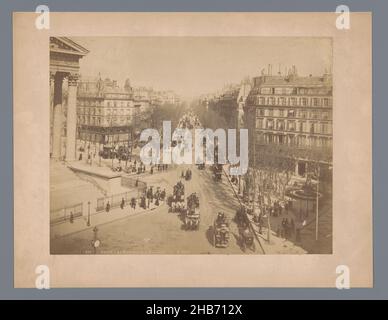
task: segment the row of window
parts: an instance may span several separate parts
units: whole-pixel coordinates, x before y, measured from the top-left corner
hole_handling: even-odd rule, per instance
[[[78,116],[77,118],[78,124],[83,125],[93,125],[97,126],[102,125],[102,126],[121,125],[129,125],[131,122],[131,117],[127,116],[128,117],[96,117]]]
[[[332,99],[327,97],[323,98],[319,97],[266,97],[260,96],[256,98],[256,104],[261,105],[268,105],[291,106],[302,106],[307,107],[305,106],[322,107],[332,107]]]
[[[92,133],[84,132],[78,132],[78,134],[77,138],[81,140],[87,141],[95,143],[108,143],[112,142],[129,141],[131,136],[127,133],[109,135],[105,135]]]
[[[332,139],[325,137],[308,136],[302,135],[281,135],[269,134],[265,134],[263,138],[265,143],[274,144],[283,144],[299,146],[318,147],[332,147]]]
[[[287,87],[264,87],[260,89],[260,93],[263,94],[267,95],[271,94],[282,95],[300,94],[311,95],[325,95],[330,94],[331,90],[331,87],[309,88]]]
[[[272,109],[256,108],[256,116],[263,117],[281,117],[294,118],[309,119],[313,119],[332,120],[332,111],[323,111],[311,110],[309,111],[301,109],[300,110],[296,109]]]
[[[80,115],[129,115],[134,111],[131,109],[126,108],[124,109],[106,109],[96,108],[90,107],[92,108],[86,108],[78,107],[76,112]]]
[[[273,130],[282,131],[294,131],[313,134],[325,134],[332,135],[332,124],[325,122],[316,122],[296,121],[292,120],[292,121],[277,120],[271,119],[260,119],[260,118],[256,120],[256,128],[259,129]]]
[[[102,107],[106,106],[107,107],[132,107],[133,105],[133,101],[129,101],[123,100],[120,101],[116,100],[110,100],[112,101],[106,100],[98,100],[82,99],[78,99],[77,104],[80,106],[93,106]]]

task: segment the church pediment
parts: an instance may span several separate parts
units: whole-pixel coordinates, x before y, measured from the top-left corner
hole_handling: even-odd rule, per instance
[[[55,52],[71,54],[75,55],[82,56],[86,55],[89,51],[80,45],[70,39],[66,37],[50,37],[50,52]]]

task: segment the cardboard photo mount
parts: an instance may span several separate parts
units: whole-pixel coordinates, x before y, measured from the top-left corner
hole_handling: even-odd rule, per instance
[[[338,276],[338,266],[347,266],[350,272],[350,287],[373,287],[372,199],[372,26],[371,13],[350,13],[350,29],[336,29],[337,14],[333,13],[79,13],[56,13],[50,12],[50,29],[37,29],[35,25],[37,13],[14,13],[13,22],[14,172],[14,287],[19,288],[33,288],[38,275],[36,271],[39,265],[49,266],[50,274],[50,286],[54,288],[111,287],[335,287]],[[49,40],[49,36],[107,36],[132,37],[136,36],[255,37],[329,37],[333,40],[333,250],[332,255],[75,255],[50,255],[49,187]]]

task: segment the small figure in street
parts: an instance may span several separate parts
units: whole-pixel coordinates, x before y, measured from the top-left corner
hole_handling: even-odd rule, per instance
[[[133,197],[131,199],[131,206],[135,211],[136,207],[136,199],[137,198]]]
[[[277,237],[281,238],[281,229],[278,224],[276,232]]]
[[[160,195],[161,200],[164,201],[166,196],[166,191],[164,188]]]
[[[151,166],[150,171],[151,174],[153,174],[153,166]]]
[[[148,202],[152,202],[153,195],[152,186],[146,191],[146,196],[148,200]]]
[[[125,203],[125,201],[123,197],[120,204],[121,209],[124,209]]]
[[[157,190],[155,193],[154,197],[157,201],[158,200],[159,203],[160,197],[160,191],[159,186]]]
[[[83,160],[82,159],[82,153],[80,153],[79,156],[79,161]]]
[[[70,223],[73,223],[74,221],[74,217],[72,211],[70,214]]]
[[[141,207],[144,209],[146,209],[146,197],[143,195],[141,198]]]
[[[109,212],[110,210],[110,205],[109,200],[106,205],[106,212]]]
[[[286,228],[285,220],[283,217],[281,224],[281,238],[286,238],[285,230]]]

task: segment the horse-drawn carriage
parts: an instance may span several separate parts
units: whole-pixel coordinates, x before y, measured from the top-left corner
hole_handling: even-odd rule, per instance
[[[225,214],[220,212],[215,220],[213,226],[213,242],[215,247],[220,247],[224,248],[228,247],[229,243],[229,223],[226,218]]]
[[[173,193],[172,195],[168,197],[167,202],[171,212],[181,212],[185,205],[184,204],[184,196],[185,192],[184,185],[180,180],[173,188]]]
[[[184,201],[178,201],[176,202],[172,202],[171,211],[171,212],[178,213],[181,215],[185,213],[186,211],[186,206]]]
[[[247,214],[250,214],[251,210],[251,208],[243,205],[237,210],[235,218],[235,222],[237,223],[240,237],[240,243],[243,250],[247,249],[248,248],[254,251],[255,250],[254,235],[249,225],[250,223]]]
[[[180,181],[174,186],[173,191],[173,195],[177,202],[178,201],[184,201],[185,188],[183,183]]]
[[[189,169],[187,169],[185,175],[185,180],[187,181],[191,180],[192,176],[192,171]]]
[[[235,220],[236,224],[240,226],[249,222],[248,220],[247,213],[247,208],[243,205],[236,211]]]
[[[205,164],[203,163],[199,163],[198,165],[197,163],[197,168],[200,170],[204,170],[205,168]]]
[[[241,246],[244,251],[245,251],[246,248],[248,248],[253,251],[255,251],[254,235],[253,234],[248,224],[245,223],[238,227],[240,236]]]
[[[186,214],[184,220],[185,230],[190,230],[199,229],[200,220],[199,199],[195,192],[187,198],[187,205]]]
[[[221,181],[222,179],[222,165],[220,164],[214,164],[213,167],[213,177],[215,181]]]

